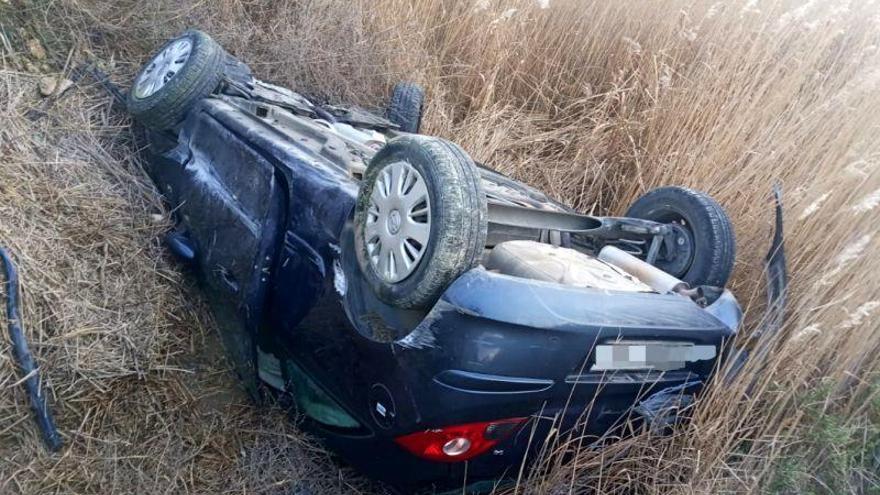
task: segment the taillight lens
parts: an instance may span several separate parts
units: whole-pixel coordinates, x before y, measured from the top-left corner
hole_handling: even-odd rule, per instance
[[[451,426],[414,433],[395,438],[395,442],[408,451],[415,455],[429,460],[443,462],[456,462],[468,460],[485,452],[509,436],[527,418],[513,418],[507,419]]]

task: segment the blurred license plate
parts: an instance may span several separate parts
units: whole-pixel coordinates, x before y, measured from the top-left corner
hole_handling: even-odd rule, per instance
[[[716,347],[712,345],[697,345],[687,342],[647,341],[643,342],[619,342],[597,345],[594,352],[595,364],[591,367],[590,371],[623,370],[657,370],[666,371],[682,369],[690,362],[714,359],[716,355]]]

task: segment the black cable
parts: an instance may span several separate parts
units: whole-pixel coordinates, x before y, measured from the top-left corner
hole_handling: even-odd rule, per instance
[[[71,78],[75,83],[87,75],[92,77],[107,93],[113,97],[115,102],[125,108],[127,103],[126,93],[118,86],[112,82],[107,74],[90,62],[86,62],[81,64],[72,71]]]
[[[21,372],[24,376],[24,383],[29,396],[32,409],[46,445],[49,450],[54,452],[59,450],[63,444],[56,427],[45,397],[40,388],[40,379],[34,359],[29,350],[22,326],[18,306],[19,285],[17,271],[6,250],[0,246],[0,257],[5,267],[8,328],[12,345],[13,352]]]

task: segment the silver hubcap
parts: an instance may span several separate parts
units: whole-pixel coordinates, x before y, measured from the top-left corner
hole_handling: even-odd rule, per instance
[[[400,161],[389,164],[380,171],[370,197],[364,234],[368,254],[372,265],[381,278],[388,283],[396,283],[406,278],[416,269],[429,243],[431,221],[429,196],[423,177],[408,163]]]
[[[192,42],[185,37],[170,44],[151,60],[136,82],[134,88],[134,95],[139,98],[147,98],[166,85],[182,68],[188,59],[192,49]]]

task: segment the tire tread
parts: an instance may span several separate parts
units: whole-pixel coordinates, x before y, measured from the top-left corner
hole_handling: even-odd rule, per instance
[[[155,130],[169,130],[179,123],[194,104],[217,89],[223,79],[222,63],[225,56],[224,50],[207,34],[197,30],[189,30],[182,35],[169,41],[159,51],[169,44],[183,37],[192,37],[194,43],[190,58],[180,72],[162,88],[146,98],[135,98],[133,93],[129,92],[128,101],[129,112],[144,125]],[[140,70],[135,80],[141,75]]]
[[[410,82],[399,82],[394,86],[390,103],[387,112],[388,119],[399,126],[402,131],[410,133],[418,133],[420,129],[422,117],[424,100],[424,90],[417,84]]]
[[[355,217],[358,258],[362,271],[379,298],[390,304],[403,308],[423,308],[433,304],[451,282],[460,275],[479,263],[485,243],[487,231],[487,207],[478,171],[471,158],[458,146],[442,139],[417,135],[405,135],[392,140],[374,158],[366,172],[359,196]],[[407,156],[422,163],[422,173],[426,181],[433,181],[428,190],[434,190],[431,207],[432,223],[432,240],[415,272],[398,284],[387,284],[378,277],[368,259],[360,228],[365,221],[367,205],[373,182],[382,168],[400,155]]]
[[[653,220],[653,213],[659,208],[674,205],[676,209],[688,211],[690,227],[698,231],[693,232],[696,247],[693,262],[682,280],[692,285],[706,285],[722,287],[727,283],[732,272],[736,254],[734,230],[729,218],[721,205],[707,194],[689,188],[677,186],[668,186],[651,190],[634,202],[627,212],[625,216]]]

